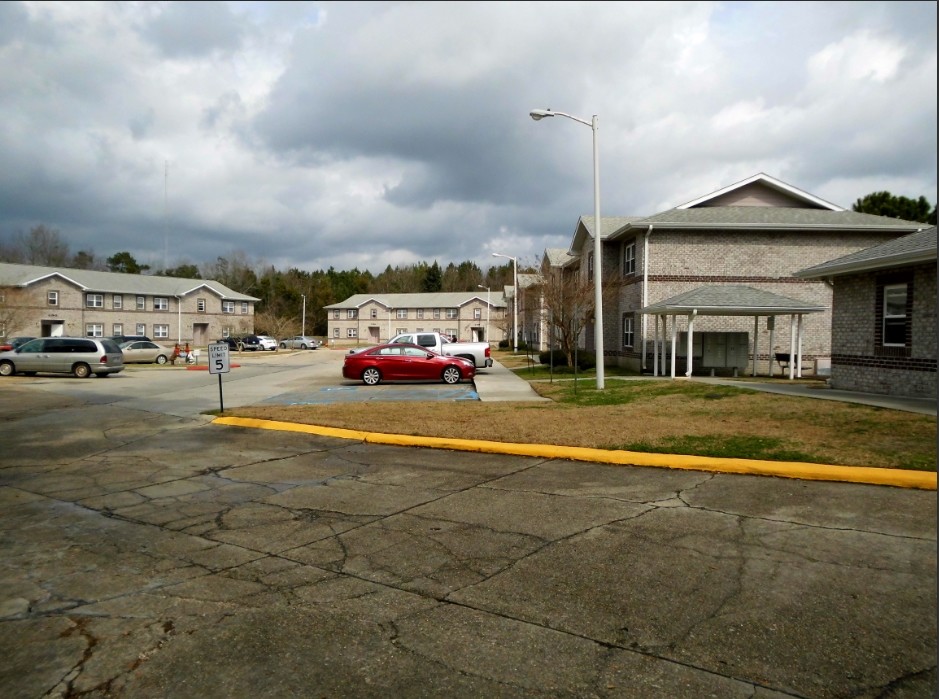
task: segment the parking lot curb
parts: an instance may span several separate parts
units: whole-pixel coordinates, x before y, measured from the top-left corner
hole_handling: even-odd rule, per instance
[[[238,417],[217,417],[212,424],[281,431],[297,432],[387,445],[420,447],[603,463],[614,465],[681,469],[734,474],[772,476],[795,479],[858,483],[930,490],[937,490],[937,473],[858,466],[840,466],[799,462],[788,462],[649,453],[551,445],[524,444],[378,433],[297,423]]]

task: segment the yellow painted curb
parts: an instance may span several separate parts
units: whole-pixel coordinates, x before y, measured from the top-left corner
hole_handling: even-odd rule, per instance
[[[839,466],[809,463],[738,459],[647,453],[549,445],[508,443],[491,441],[425,437],[379,433],[251,418],[231,417],[220,417],[213,420],[213,424],[305,433],[377,444],[434,448],[613,464],[770,476],[799,479],[858,483],[933,490],[937,490],[937,473],[857,466]]]

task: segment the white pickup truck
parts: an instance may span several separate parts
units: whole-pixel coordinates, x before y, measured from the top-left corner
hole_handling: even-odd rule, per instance
[[[440,354],[465,358],[473,361],[477,368],[491,367],[493,363],[489,342],[453,342],[438,332],[416,332],[400,334],[392,338],[388,343],[409,343],[430,349]]]

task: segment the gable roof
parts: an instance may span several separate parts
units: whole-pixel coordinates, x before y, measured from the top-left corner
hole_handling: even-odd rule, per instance
[[[594,240],[594,215],[584,216],[579,217],[569,251],[573,255],[577,255],[579,250],[585,245],[587,239]],[[600,239],[605,240],[631,222],[644,219],[640,216],[619,216],[611,217],[601,216]]]
[[[824,311],[825,307],[780,295],[764,290],[742,285],[710,285],[694,289],[655,303],[641,309],[640,313],[661,315],[672,314],[686,315],[694,311],[699,315],[737,316],[742,315],[777,315],[819,312]]]
[[[923,227],[923,223],[850,211],[833,211],[784,207],[703,207],[688,209],[673,209],[644,218],[631,221],[610,236],[610,240],[620,239],[636,232],[644,232],[651,224],[656,229],[711,229],[730,230],[737,229],[771,231],[777,230],[802,231],[834,230],[864,232],[911,232]]]
[[[76,286],[84,292],[95,292],[125,294],[132,295],[137,294],[173,297],[182,297],[203,289],[226,300],[247,301],[259,301],[259,298],[237,292],[214,280],[207,280],[119,273],[58,267],[49,267],[8,263],[0,263],[0,285],[22,287],[26,287],[48,278],[57,277]]]
[[[462,306],[474,300],[486,303],[487,292],[479,291],[467,292],[405,293],[354,294],[343,301],[324,306],[324,309],[358,309],[370,302],[378,303],[388,309],[405,308],[454,308]],[[492,307],[505,307],[505,293],[493,289],[490,295]]]
[[[549,248],[545,250],[543,258],[550,267],[564,267],[579,259],[576,255],[573,255],[567,250],[559,248]]]
[[[843,207],[833,204],[764,173],[758,173],[750,177],[676,207],[678,209],[687,209],[705,206],[720,206],[719,200],[728,198],[728,194],[739,193],[744,190],[752,190],[761,189],[770,190],[790,201],[795,208],[818,208],[833,211],[844,211]]]
[[[933,226],[914,233],[798,271],[793,275],[800,278],[817,278],[864,272],[931,262],[935,263],[937,259],[937,227]]]

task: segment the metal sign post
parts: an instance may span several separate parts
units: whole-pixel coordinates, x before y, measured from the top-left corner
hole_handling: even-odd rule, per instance
[[[221,374],[230,372],[229,346],[225,343],[213,343],[208,345],[209,359],[209,370],[210,374],[218,374],[220,406],[220,411],[224,412],[223,396],[222,389],[222,379]]]

